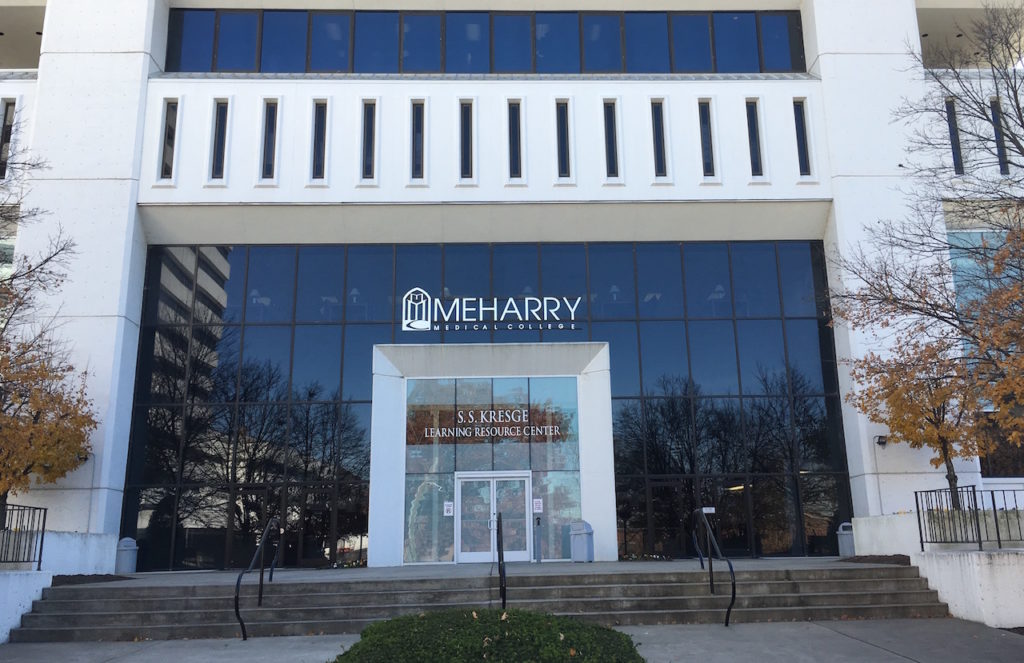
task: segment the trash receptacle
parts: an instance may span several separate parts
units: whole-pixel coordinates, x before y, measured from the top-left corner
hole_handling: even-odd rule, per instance
[[[115,573],[135,573],[137,565],[138,547],[135,539],[128,537],[124,537],[118,542],[115,561]]]
[[[843,522],[837,531],[839,554],[840,557],[851,557],[855,556],[855,548],[854,543],[853,528],[852,524],[848,522]]]
[[[571,522],[571,557],[573,562],[594,562],[594,557],[593,528],[588,522],[583,521]]]

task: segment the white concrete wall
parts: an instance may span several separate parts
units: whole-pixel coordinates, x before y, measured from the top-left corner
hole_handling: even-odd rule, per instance
[[[1024,550],[1000,550],[996,551],[951,551],[919,553],[913,556],[913,561],[928,580],[929,587],[937,591],[940,599],[947,604],[954,617],[983,623],[996,628],[1024,628]]]
[[[0,645],[8,641],[10,631],[20,625],[22,615],[30,611],[34,600],[40,599],[44,588],[49,586],[52,580],[52,574],[47,571],[0,571]]]

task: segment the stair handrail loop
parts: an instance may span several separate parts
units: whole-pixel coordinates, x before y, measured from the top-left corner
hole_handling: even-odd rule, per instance
[[[262,606],[263,591],[264,557],[265,545],[272,531],[276,531],[277,539],[274,556],[271,563],[269,581],[273,583],[273,575],[280,551],[280,542],[283,532],[280,526],[280,520],[276,517],[272,517],[265,528],[259,544],[247,568],[239,573],[236,580],[234,598],[234,613],[240,625],[243,642],[247,639],[247,632],[245,624],[240,614],[239,604],[240,588],[242,579],[245,574],[252,572],[258,559],[260,563],[260,575],[258,595],[258,607]]]
[[[712,528],[703,507],[693,510],[693,523],[691,534],[700,563],[701,569],[704,569],[704,563],[697,537],[697,529],[700,524],[704,525],[707,541],[707,550],[710,593],[714,594],[713,558],[715,557],[727,563],[731,579],[731,600],[726,612],[724,626],[729,627],[731,613],[736,600],[736,580],[733,564],[729,558],[723,555],[718,544]]]
[[[507,594],[507,580],[504,556],[503,535],[502,516],[500,512],[497,515],[496,537],[497,541],[498,569],[499,573],[499,593],[501,601],[501,606],[503,610],[506,608]]]

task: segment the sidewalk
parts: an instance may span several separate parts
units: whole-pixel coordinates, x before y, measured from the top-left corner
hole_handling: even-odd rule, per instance
[[[732,663],[755,660],[759,663],[843,663],[856,662],[889,663],[913,661],[923,663],[1019,663],[1024,659],[1024,637],[978,624],[952,619],[920,619],[912,620],[884,620],[739,624],[726,628],[720,625],[681,625],[620,627],[638,643],[639,650],[649,663],[671,663],[689,661],[705,663]],[[163,662],[186,663],[263,663],[326,663],[358,639],[358,635],[287,637],[241,640],[212,640],[0,645],[0,662],[123,663]]]

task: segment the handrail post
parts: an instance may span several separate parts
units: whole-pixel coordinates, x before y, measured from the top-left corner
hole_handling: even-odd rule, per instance
[[[990,490],[990,498],[993,509],[993,514],[997,543],[997,548],[1001,550],[1001,534],[999,524],[999,516],[994,495],[995,490]]]
[[[924,536],[922,522],[923,515],[921,510],[920,501],[920,492],[916,490],[914,494],[915,498],[915,504],[919,534],[921,552],[924,552],[925,546]]]
[[[983,543],[980,526],[980,521],[977,498],[977,492],[976,487],[972,485],[971,488],[976,535],[977,535],[979,551],[983,549]]]
[[[38,553],[37,571],[41,571],[41,567],[43,558],[43,549],[45,537],[47,514],[48,510],[44,508],[42,512],[42,526],[40,532],[39,546]]]
[[[506,607],[507,597],[507,583],[504,556],[502,515],[499,511],[497,515],[497,535],[496,533],[499,574],[499,593],[501,600],[501,604],[503,611]]]

